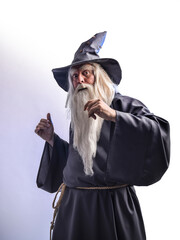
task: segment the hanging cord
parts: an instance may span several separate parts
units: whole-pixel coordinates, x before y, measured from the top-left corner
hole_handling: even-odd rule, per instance
[[[54,208],[53,219],[51,223],[50,230],[50,240],[52,239],[52,232],[54,228],[54,225],[57,213],[63,197],[65,191],[66,185],[63,183],[62,183],[57,191],[54,199],[52,205],[53,210]],[[60,192],[61,192],[61,193],[56,205],[55,204],[57,196]]]
[[[63,183],[62,183],[57,191],[54,199],[52,204],[52,208],[54,209],[53,219],[51,223],[50,230],[50,240],[52,239],[52,232],[54,228],[54,225],[57,213],[63,197],[66,187],[67,186]],[[126,187],[128,186],[128,184],[124,184],[124,185],[107,186],[101,187],[75,187],[75,189],[88,190],[101,190],[116,189]],[[58,194],[61,190],[61,194],[58,200],[56,206],[55,203],[56,199]]]

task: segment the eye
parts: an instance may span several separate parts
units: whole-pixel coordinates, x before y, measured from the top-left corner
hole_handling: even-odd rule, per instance
[[[84,76],[88,77],[90,73],[88,70],[84,70],[86,71],[83,71]]]
[[[77,72],[76,74],[75,72],[72,76],[72,80],[76,80],[78,76]]]

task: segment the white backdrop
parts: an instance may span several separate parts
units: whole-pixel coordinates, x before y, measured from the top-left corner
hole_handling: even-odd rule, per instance
[[[123,78],[118,90],[123,94],[137,98],[143,102],[153,113],[167,119],[171,126],[171,166],[160,182],[148,187],[135,187],[139,198],[144,218],[148,240],[161,240],[180,239],[179,228],[180,201],[179,186],[179,151],[178,136],[180,128],[178,115],[179,115],[178,81],[180,80],[180,44],[179,27],[180,19],[180,4],[178,0],[124,0],[110,1],[94,0],[86,2],[79,0],[60,1],[54,0],[7,0],[1,1],[0,12],[0,107],[1,112],[0,116],[0,165],[1,169],[0,178],[0,239],[5,240],[49,240],[49,228],[52,215],[51,203],[54,196],[37,188],[35,182],[44,143],[34,132],[36,126],[40,118],[46,117],[46,113],[51,113],[56,132],[63,138],[68,140],[68,134],[69,122],[65,108],[66,93],[59,88],[52,75],[51,69],[67,65],[72,61],[74,53],[82,42],[88,39],[98,32],[108,30],[106,40],[100,53],[100,57],[111,57],[116,59],[120,62],[123,73]]]

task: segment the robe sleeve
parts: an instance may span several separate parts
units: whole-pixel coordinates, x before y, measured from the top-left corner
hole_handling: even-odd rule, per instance
[[[169,123],[164,119],[154,115],[139,101],[134,99],[122,98],[122,100],[116,101],[115,108],[117,113],[116,122],[113,127],[111,141],[110,150],[107,162],[107,175],[109,179],[114,180],[120,183],[124,183],[132,185],[144,186],[152,184],[159,181],[169,166],[170,156],[170,132]]]
[[[44,148],[40,164],[36,182],[38,187],[42,189],[51,193],[55,192],[59,189],[58,188],[63,181],[63,170],[66,164],[68,153],[68,148],[69,144],[58,136],[56,133],[54,136],[54,144],[52,148],[46,141]]]

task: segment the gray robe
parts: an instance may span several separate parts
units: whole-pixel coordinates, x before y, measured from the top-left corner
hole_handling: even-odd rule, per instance
[[[167,121],[150,113],[146,106],[138,100],[116,93],[111,105],[116,110],[117,116],[116,123],[104,120],[95,158],[94,157],[93,164],[94,175],[92,177],[84,175],[82,160],[78,153],[73,147],[73,132],[70,130],[70,141],[68,143],[55,134],[54,145],[52,149],[46,141],[37,178],[37,186],[49,192],[55,192],[63,181],[67,186],[56,220],[53,235],[53,240],[146,240],[144,225],[138,200],[133,185],[142,186],[146,186],[159,181],[169,166],[170,148],[169,125]],[[120,185],[122,184],[128,184],[128,186],[123,188],[107,190],[83,190],[75,189],[75,187],[110,186]]]

